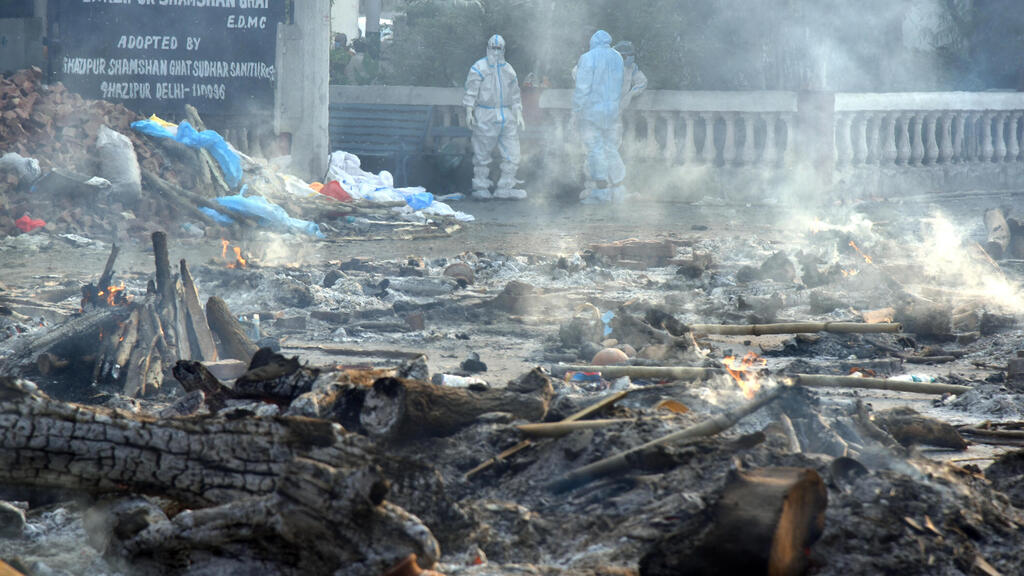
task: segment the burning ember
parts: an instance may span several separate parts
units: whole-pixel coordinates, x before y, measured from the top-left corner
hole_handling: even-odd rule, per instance
[[[735,356],[727,356],[722,361],[724,367],[741,388],[746,398],[752,399],[761,388],[761,384],[757,372],[758,369],[765,367],[767,363],[766,359],[762,358],[753,352],[749,352],[738,360]]]
[[[866,263],[871,264],[872,260],[871,257],[863,253],[853,240],[850,240],[849,245],[851,247],[864,259]]]
[[[241,256],[241,248],[237,246],[230,246],[230,241],[221,238],[222,250],[221,258],[229,262],[225,266],[230,269],[241,268],[243,269],[247,267],[247,260]],[[233,261],[228,261],[228,248],[231,247],[235,257]]]

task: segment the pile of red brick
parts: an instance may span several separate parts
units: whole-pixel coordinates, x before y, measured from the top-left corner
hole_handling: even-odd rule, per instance
[[[15,152],[23,156],[37,159],[44,175],[56,168],[89,177],[97,174],[96,136],[102,124],[132,139],[141,168],[187,189],[194,189],[197,183],[193,170],[168,157],[159,145],[129,128],[132,122],[141,119],[139,115],[121,105],[99,100],[89,100],[69,91],[60,83],[46,85],[41,70],[33,67],[0,79],[0,153]],[[157,201],[143,201],[138,206],[127,207],[95,198],[43,197],[32,191],[13,173],[0,172],[0,237],[21,233],[14,225],[14,221],[25,213],[48,222],[50,231],[102,236],[117,231],[117,219],[130,210],[129,219],[138,219],[134,226],[172,216],[170,208]]]

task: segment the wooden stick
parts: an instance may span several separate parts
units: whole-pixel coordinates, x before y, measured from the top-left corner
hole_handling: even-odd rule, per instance
[[[326,354],[344,356],[367,357],[373,357],[395,359],[414,359],[425,355],[420,352],[412,352],[397,350],[355,348],[322,344],[302,343],[294,343],[290,342],[281,346],[284,350],[301,350],[321,352]]]
[[[217,350],[214,340],[198,297],[196,286],[185,259],[180,259],[180,272],[184,294],[182,303],[187,312],[187,325],[186,332],[190,332],[198,346],[198,360],[211,361],[217,360]]]
[[[731,335],[750,335],[755,336],[773,334],[788,334],[821,332],[844,333],[899,333],[903,327],[898,323],[882,323],[870,324],[851,322],[794,322],[792,323],[741,325],[730,325],[696,324],[688,326],[692,332],[706,334]]]
[[[615,419],[607,419],[572,421],[563,421],[547,423],[537,423],[520,425],[515,427],[525,435],[532,438],[555,438],[564,436],[578,430],[602,428],[622,423],[636,422],[636,419],[628,418],[619,418]]]
[[[658,445],[705,437],[717,434],[731,427],[741,419],[779,398],[786,388],[780,386],[751,402],[733,411],[718,415],[708,420],[625,451],[574,470],[564,475],[547,486],[550,491],[563,492],[586,484],[596,479],[627,470],[632,467],[631,460],[633,455]]]
[[[724,369],[697,367],[658,366],[601,365],[556,365],[551,368],[552,375],[562,377],[568,372],[600,372],[602,377],[612,379],[626,376],[637,379],[664,380],[700,380],[718,375],[727,374]]]
[[[105,291],[108,289],[112,280],[113,268],[114,263],[119,253],[119,247],[116,243],[113,244],[103,272],[98,282],[97,289]]]
[[[507,449],[495,456],[482,463],[465,474],[464,478],[467,480],[479,473],[523,450],[533,445],[533,443],[530,439],[526,439]],[[579,420],[618,401],[627,395],[629,391],[620,391],[605,397],[595,403],[572,414],[561,421],[563,422],[570,422]]]
[[[927,394],[958,394],[965,393],[973,388],[967,386],[937,383],[917,382],[878,378],[865,378],[848,376],[797,374],[789,378],[790,384],[808,387],[829,387],[874,389]]]

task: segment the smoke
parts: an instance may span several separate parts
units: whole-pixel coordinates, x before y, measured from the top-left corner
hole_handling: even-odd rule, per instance
[[[915,260],[922,266],[926,277],[935,279],[942,285],[956,287],[958,296],[973,298],[1000,312],[1012,314],[1024,314],[1024,298],[1019,283],[1009,280],[994,261],[990,259],[978,243],[967,239],[965,231],[943,214],[937,213],[921,221],[923,241],[914,246]]]

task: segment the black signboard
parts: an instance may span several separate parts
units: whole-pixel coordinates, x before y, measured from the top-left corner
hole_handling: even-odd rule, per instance
[[[205,116],[269,115],[273,112],[277,26],[285,16],[285,0],[50,0],[48,8],[50,71],[53,77],[84,97],[120,103],[144,115],[155,114],[181,115],[185,104],[192,104]]]

